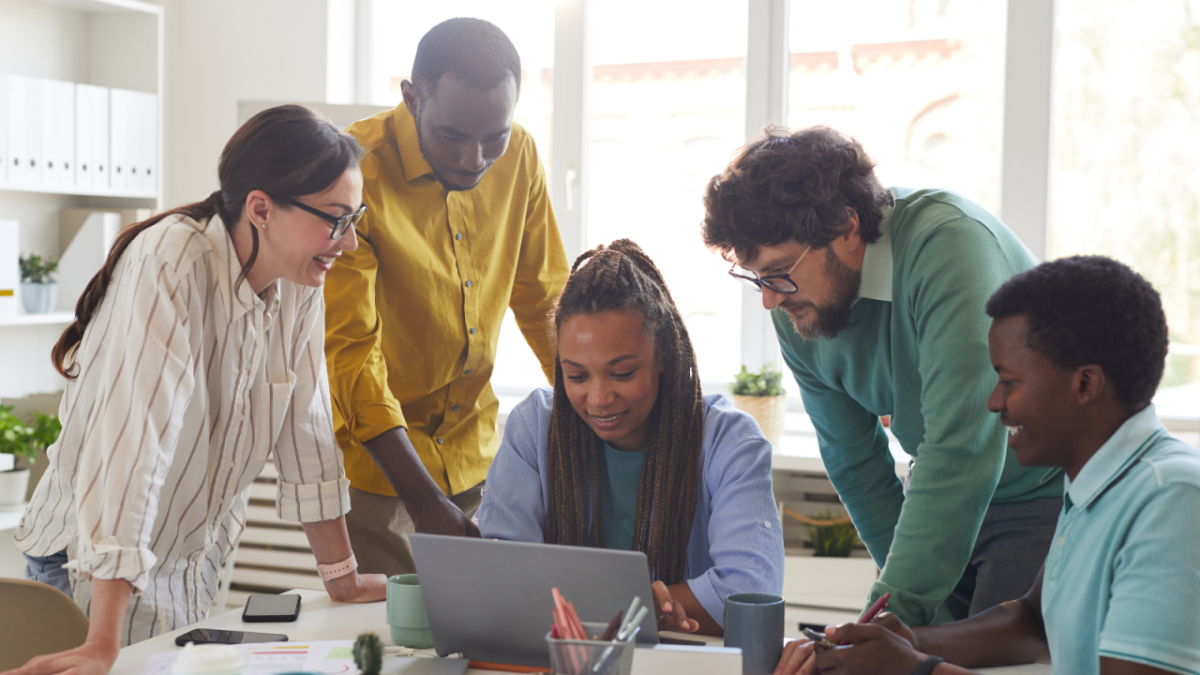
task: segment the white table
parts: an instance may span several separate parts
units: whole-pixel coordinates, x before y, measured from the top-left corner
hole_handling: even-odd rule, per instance
[[[292,640],[330,640],[353,639],[364,630],[372,630],[382,638],[386,644],[391,644],[390,630],[386,622],[385,604],[381,602],[366,604],[345,604],[332,602],[325,592],[298,590],[293,592],[302,596],[301,612],[297,621],[285,623],[261,623],[247,624],[241,621],[241,610],[235,610],[122,649],[110,675],[138,675],[152,654],[180,649],[173,644],[175,637],[195,627],[204,627],[216,629],[284,633]],[[800,609],[788,608],[788,635],[794,634],[796,621],[820,622],[842,619],[841,613],[824,612],[810,613]],[[1050,667],[1034,665],[986,670],[982,672],[1010,675],[1050,675]],[[468,675],[483,675],[494,671],[470,669]],[[709,643],[718,646],[722,643],[720,638],[706,638]]]

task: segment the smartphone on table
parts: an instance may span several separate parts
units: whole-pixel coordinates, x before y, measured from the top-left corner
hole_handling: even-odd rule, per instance
[[[288,622],[297,620],[302,596],[295,594],[271,595],[257,594],[249,596],[243,611],[242,619],[246,622]]]
[[[183,646],[190,642],[196,644],[234,644],[281,641],[287,641],[289,636],[282,634],[250,632],[196,628],[175,638],[176,646]]]

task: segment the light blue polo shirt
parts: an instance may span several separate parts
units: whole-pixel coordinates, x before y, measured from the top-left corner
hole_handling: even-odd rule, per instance
[[[1067,481],[1064,506],[1046,563],[1042,595],[1042,608],[1054,672],[1076,675],[1099,674],[1101,656],[1135,662],[1179,673],[1200,675],[1200,452],[1167,434],[1151,405],[1127,420],[1084,466],[1074,481]]]

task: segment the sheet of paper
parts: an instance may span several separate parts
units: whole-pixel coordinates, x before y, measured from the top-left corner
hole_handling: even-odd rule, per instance
[[[361,675],[353,660],[353,640],[334,641],[299,641],[292,643],[259,643],[231,645],[242,652],[245,663],[242,675],[276,675],[301,672],[325,675]],[[467,670],[467,659],[445,659],[426,657],[385,657],[381,675],[461,675]],[[171,675],[171,666],[181,651],[153,654],[143,669],[141,675]]]

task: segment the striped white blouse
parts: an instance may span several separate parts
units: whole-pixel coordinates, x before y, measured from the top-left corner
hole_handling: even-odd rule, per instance
[[[333,430],[323,343],[323,291],[281,280],[257,297],[246,282],[234,286],[241,266],[220,217],[201,222],[173,215],[140,234],[124,253],[105,296],[85,332],[76,357],[78,378],[67,383],[61,405],[62,434],[48,453],[50,465],[25,512],[15,538],[19,547],[31,555],[46,556],[66,548],[76,603],[88,611],[91,578],[129,580],[135,590],[128,607],[122,646],[204,619],[217,588],[218,568],[244,528],[245,503],[241,495],[261,470],[272,449],[279,474],[278,515],[289,521],[310,522],[335,518],[349,511],[348,488]]]

